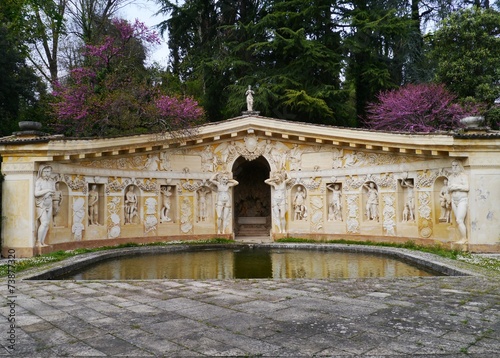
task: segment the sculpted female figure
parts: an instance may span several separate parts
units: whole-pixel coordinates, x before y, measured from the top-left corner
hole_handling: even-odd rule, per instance
[[[368,196],[365,209],[367,218],[369,220],[377,220],[377,222],[379,218],[378,215],[378,192],[376,188],[375,187],[375,183],[371,182],[368,184],[370,185],[364,184],[363,185],[367,191]]]
[[[463,171],[462,167],[458,161],[454,160],[452,163],[452,173],[448,179],[448,189],[451,195],[451,200],[452,208],[456,221],[462,242],[467,241],[467,232],[465,222],[465,218],[467,213],[469,184],[467,175]]]
[[[286,186],[292,179],[287,177],[286,172],[275,172],[270,178],[265,180],[266,184],[273,186],[274,190],[274,194],[272,198],[272,210],[273,216],[278,227],[280,233],[285,232],[286,226],[286,220],[285,216],[286,210]]]
[[[97,190],[97,186],[96,185],[92,185],[91,189],[89,192],[88,205],[89,225],[99,225],[98,220],[98,206],[99,194]]]
[[[254,101],[253,97],[254,91],[252,90],[250,85],[249,84],[247,91],[245,92],[247,105],[247,110],[248,112],[252,112],[253,110],[253,105]]]
[[[39,223],[37,235],[37,239],[40,246],[45,246],[45,239],[50,225],[50,221],[52,217],[53,203],[53,196],[55,193],[55,184],[51,179],[52,167],[48,166],[42,166],[39,170],[38,177],[35,184],[35,192],[34,190],[36,209],[36,218]]]
[[[217,192],[216,206],[217,222],[218,233],[221,234],[225,233],[225,230],[228,224],[229,218],[231,211],[231,199],[229,191],[230,188],[239,184],[235,179],[229,179],[228,174],[221,174],[219,179],[216,178],[220,175],[216,173],[210,178],[210,182],[217,186],[218,191]]]

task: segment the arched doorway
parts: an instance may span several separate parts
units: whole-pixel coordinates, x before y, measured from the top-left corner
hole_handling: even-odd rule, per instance
[[[266,159],[262,156],[249,162],[242,157],[238,158],[233,165],[233,178],[240,183],[233,188],[234,198],[234,212],[235,234],[239,236],[268,236],[271,228],[271,192],[270,188],[264,181],[269,178],[270,166]]]

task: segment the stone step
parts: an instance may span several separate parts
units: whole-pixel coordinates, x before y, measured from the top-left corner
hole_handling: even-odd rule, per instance
[[[264,225],[244,224],[239,226],[238,231],[238,236],[264,236],[269,235],[269,231],[271,230]]]

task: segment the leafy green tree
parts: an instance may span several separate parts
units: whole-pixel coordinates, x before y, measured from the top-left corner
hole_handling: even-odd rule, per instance
[[[448,88],[462,98],[472,97],[479,101],[492,105],[495,99],[500,97],[500,12],[491,9],[487,10],[475,8],[462,10],[452,14],[449,18],[442,22],[433,35],[432,42],[433,50],[432,55],[436,63],[436,79],[446,84]]]
[[[494,103],[496,99],[500,97],[500,12],[492,9],[483,9],[474,7],[454,13],[441,24],[434,34],[432,40],[432,57],[436,63],[436,79],[446,84],[447,88],[456,93],[463,102],[477,102],[484,103],[486,108],[485,116],[490,125],[497,129],[500,119],[498,108]]]
[[[35,74],[32,68],[28,66],[26,59],[26,52],[16,27],[16,19],[22,12],[21,8],[14,3],[9,2],[0,4],[0,52],[2,55],[0,57],[0,136],[9,135],[18,130],[18,122],[24,120],[32,120],[44,122],[45,118],[42,103],[45,96],[45,87]]]

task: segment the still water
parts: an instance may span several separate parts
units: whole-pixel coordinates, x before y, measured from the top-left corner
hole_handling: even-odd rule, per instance
[[[200,251],[176,252],[119,257],[96,263],[77,272],[73,272],[58,279],[85,280],[119,280],[142,279],[232,279],[265,278],[279,279],[300,278],[320,279],[325,278],[347,278],[433,276],[440,275],[387,256],[372,254],[331,251],[257,248],[243,248],[241,249],[211,249]]]

